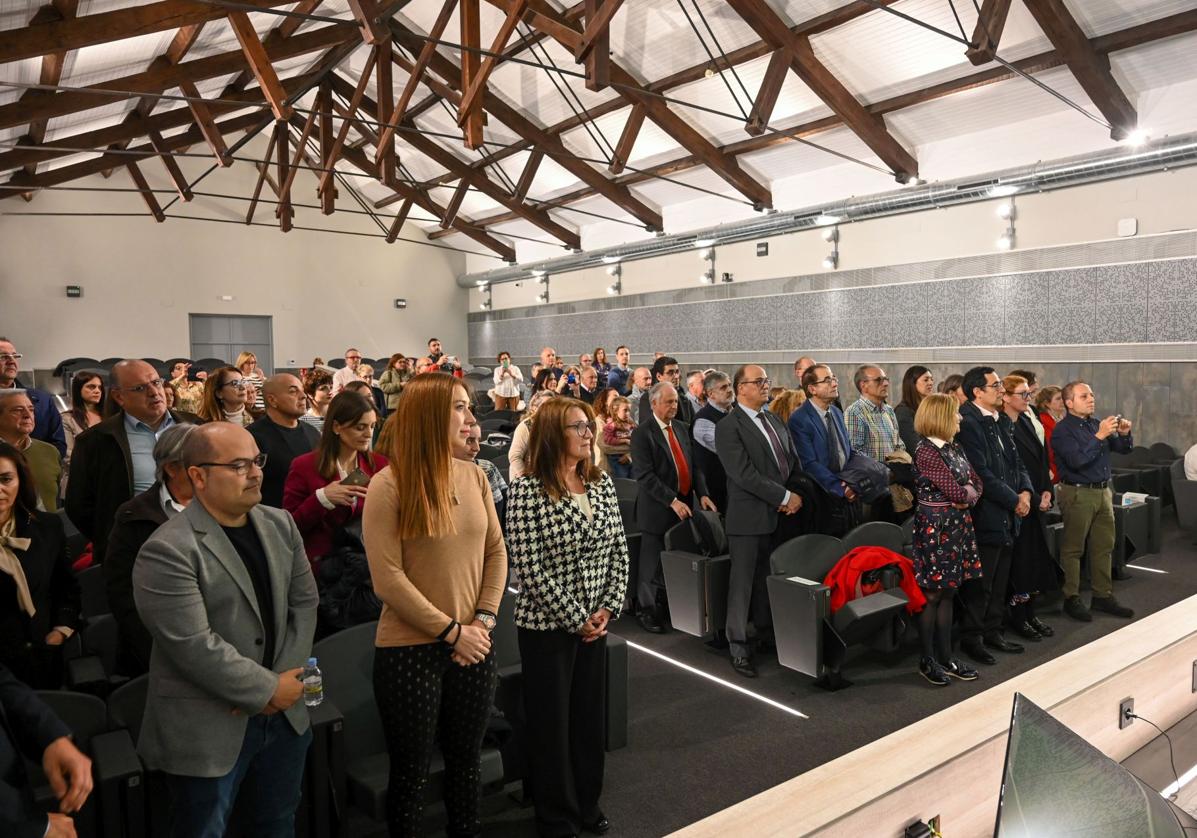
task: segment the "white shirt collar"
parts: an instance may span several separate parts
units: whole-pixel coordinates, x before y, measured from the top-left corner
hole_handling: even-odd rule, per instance
[[[991,411],[986,409],[974,401],[973,403],[981,413],[996,422],[999,418],[999,413],[995,411]]]
[[[930,442],[938,448],[943,448],[947,443],[946,441],[940,438],[932,436],[924,438],[929,442]]]
[[[160,506],[165,510],[169,507],[174,509],[175,512],[183,512],[186,507],[177,503],[169,491],[164,481],[160,486],[159,498]]]

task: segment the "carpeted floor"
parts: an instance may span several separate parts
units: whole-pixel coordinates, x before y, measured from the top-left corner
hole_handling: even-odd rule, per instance
[[[677,632],[655,636],[642,631],[633,619],[623,618],[612,630],[634,645],[630,652],[630,726],[628,747],[607,755],[603,806],[612,823],[611,838],[663,835],[769,788],[1123,626],[1128,622],[1100,614],[1089,624],[1077,623],[1058,612],[1040,615],[1056,629],[1056,636],[1028,646],[1024,654],[1000,655],[997,665],[982,668],[979,680],[938,689],[927,684],[916,672],[917,650],[912,644],[891,657],[868,652],[850,657],[844,671],[855,686],[832,694],[814,687],[810,679],[764,658],[759,661],[760,678],[744,680],[732,671],[725,655],[709,651],[700,640]],[[1141,617],[1197,593],[1197,549],[1178,531],[1169,511],[1165,515],[1164,551],[1132,562],[1163,573],[1131,569],[1132,578],[1115,584],[1116,596]],[[535,835],[531,808],[521,808],[507,795],[493,795],[485,801],[485,834],[507,838]],[[652,650],[806,714],[803,719],[648,654],[636,646]],[[361,836],[385,834],[359,823],[346,834]],[[430,806],[430,825],[441,820]]]

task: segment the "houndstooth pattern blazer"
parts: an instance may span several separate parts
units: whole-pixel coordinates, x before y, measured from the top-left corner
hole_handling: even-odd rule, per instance
[[[555,502],[547,496],[538,478],[529,475],[515,480],[511,485],[507,509],[507,542],[509,561],[520,585],[515,614],[516,625],[527,629],[577,632],[591,615],[604,606],[617,618],[625,597],[629,563],[626,536],[620,514],[615,488],[610,476],[603,474],[601,479],[587,485],[587,496],[594,516],[589,521],[578,506],[569,496]]]

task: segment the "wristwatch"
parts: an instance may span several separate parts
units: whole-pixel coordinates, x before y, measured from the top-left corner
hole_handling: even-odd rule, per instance
[[[483,624],[487,631],[493,631],[497,624],[496,618],[489,614],[481,612],[476,612],[475,619]]]

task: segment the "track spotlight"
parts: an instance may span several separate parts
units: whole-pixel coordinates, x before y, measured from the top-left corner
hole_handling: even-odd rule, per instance
[[[703,248],[708,248],[714,246],[717,242],[717,240],[713,238],[705,238],[701,239],[697,239],[694,243],[696,247]]]
[[[838,226],[833,226],[823,231],[822,236],[823,240],[831,245],[831,251],[823,260],[822,265],[824,269],[831,270],[838,268],[839,260],[839,246],[840,237]]]
[[[1000,203],[996,210],[996,214],[1000,219],[1011,220],[1016,217],[1016,209],[1013,201]]]
[[[825,228],[822,234],[822,239],[826,242],[833,243],[838,242],[839,236],[838,227]]]
[[[989,192],[992,197],[1008,197],[1013,195],[1021,190],[1017,185],[1009,184],[998,184],[990,188]]]
[[[1015,198],[1012,197],[998,205],[996,212],[998,217],[1006,222],[1006,227],[996,242],[996,246],[999,250],[1006,251],[1013,249],[1016,242],[1015,222],[1018,216]]]
[[[1123,138],[1120,142],[1131,147],[1139,147],[1145,144],[1150,139],[1150,135],[1146,129],[1141,128],[1130,132],[1127,136]]]
[[[712,284],[714,281],[714,269],[709,269],[700,274],[699,281],[704,284]]]
[[[535,299],[537,303],[544,304],[548,302],[549,296],[547,292],[543,292],[536,295]]]
[[[828,214],[821,214],[815,218],[815,224],[819,226],[826,226],[839,224],[838,223],[843,219],[839,216]]]
[[[610,276],[615,277],[621,276],[622,272],[621,266],[618,264],[613,264],[606,269],[606,273]]]
[[[1015,239],[1013,228],[1008,228],[1008,230],[999,237],[996,242],[996,246],[1000,250],[1006,251],[1010,250],[1014,247]]]
[[[610,285],[606,289],[608,295],[615,296],[621,295],[622,289],[622,284],[621,279],[617,276],[614,282]]]
[[[488,283],[482,284],[482,290],[486,295],[485,299],[480,302],[480,309],[485,310],[490,310],[492,307],[492,286]]]
[[[617,264],[621,261],[622,257],[617,254],[608,254],[601,257],[601,261],[605,264]]]
[[[833,270],[838,267],[838,253],[834,251],[822,260],[822,265],[824,269]]]

